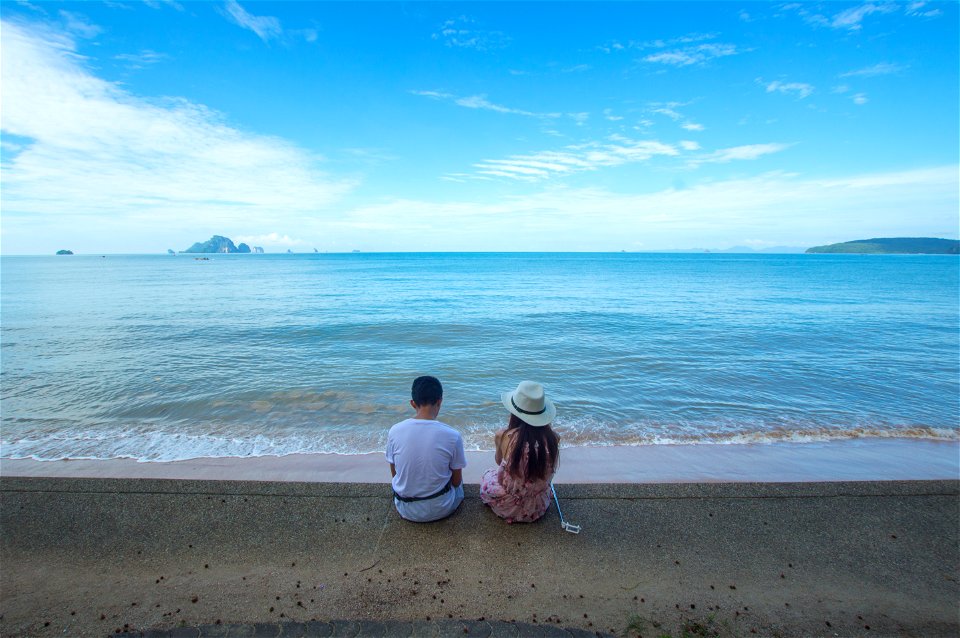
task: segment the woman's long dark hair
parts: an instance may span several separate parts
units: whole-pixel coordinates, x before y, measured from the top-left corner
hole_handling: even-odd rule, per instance
[[[538,427],[532,426],[511,413],[508,427],[508,431],[515,432],[511,435],[513,443],[508,464],[509,472],[514,476],[524,476],[529,480],[539,480],[547,478],[547,471],[556,471],[559,454],[559,438],[549,425]],[[524,449],[528,446],[529,452],[528,463],[526,469],[521,467]]]

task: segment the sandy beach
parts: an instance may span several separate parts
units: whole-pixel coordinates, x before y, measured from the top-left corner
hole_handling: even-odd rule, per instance
[[[584,527],[579,536],[563,532],[554,508],[537,524],[507,526],[480,503],[475,483],[490,453],[471,453],[466,502],[451,519],[421,526],[400,520],[392,506],[382,456],[314,455],[252,459],[202,459],[173,463],[3,460],[0,482],[3,577],[0,592],[0,633],[4,636],[91,636],[208,624],[353,619],[416,621],[488,619],[604,631],[619,635],[681,635],[684,628],[701,627],[707,636],[955,636],[959,630],[955,608],[959,593],[957,446],[953,443],[884,440],[765,446],[664,446],[660,448],[586,448],[565,450],[557,483],[565,516]]]

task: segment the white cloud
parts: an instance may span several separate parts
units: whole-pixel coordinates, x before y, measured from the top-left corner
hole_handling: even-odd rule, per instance
[[[677,149],[671,145],[655,141],[636,141],[620,136],[615,136],[604,142],[593,142],[568,146],[559,151],[546,151],[522,155],[516,155],[503,159],[494,159],[484,160],[474,165],[478,175],[530,181],[559,176],[606,167],[648,160],[660,155],[671,156],[679,154]]]
[[[252,247],[255,246],[263,247],[284,248],[283,249],[307,245],[304,240],[291,238],[289,235],[273,232],[268,234],[254,235],[241,235],[233,238],[236,244],[245,243]]]
[[[615,51],[620,51],[625,50],[626,46],[617,41],[611,41],[609,43],[597,46],[596,48],[601,51],[608,54]]]
[[[815,89],[813,86],[807,83],[801,83],[795,82],[789,83],[778,81],[774,81],[765,84],[767,93],[778,92],[782,94],[796,94],[799,99],[804,99],[813,93]],[[763,84],[765,83],[758,79],[758,83]]]
[[[472,109],[488,110],[500,113],[540,118],[556,118],[561,115],[557,113],[537,113],[490,102],[485,94],[462,97],[443,91],[435,90],[410,90],[411,94],[444,101],[450,101],[459,106]]]
[[[660,39],[650,41],[638,42],[630,42],[630,47],[639,49],[654,48],[662,48],[680,45],[691,44],[708,40],[715,39],[719,35],[715,33],[692,33],[666,40]]]
[[[926,169],[820,179],[782,173],[769,173],[747,178],[704,183],[681,189],[672,188],[646,193],[618,193],[599,188],[576,189],[552,186],[528,195],[504,197],[492,202],[397,200],[351,209],[343,220],[325,228],[342,236],[346,245],[354,243],[370,250],[408,249],[412,245],[443,246],[447,250],[619,250],[634,238],[649,248],[730,246],[743,243],[744,236],[775,245],[811,246],[826,243],[833,237],[852,239],[874,236],[919,236],[936,234],[936,229],[956,227],[959,166],[954,165]],[[922,220],[903,212],[925,210]],[[502,232],[507,219],[513,232]]]
[[[918,2],[910,2],[905,9],[906,14],[910,16],[921,17],[934,17],[942,15],[942,11],[939,9],[931,9],[923,10],[930,3],[923,1]]]
[[[165,5],[170,7],[180,12],[184,11],[184,7],[180,3],[175,0],[143,0],[147,6],[153,9],[161,9]]]
[[[858,93],[852,97],[852,101],[857,105],[861,105],[865,104],[869,101],[864,93]]]
[[[59,14],[67,31],[72,34],[87,39],[94,38],[98,35],[103,32],[102,28],[89,22],[87,17],[77,13],[61,10]]]
[[[829,15],[811,12],[810,8],[816,7],[825,8],[834,3],[824,3],[819,5],[812,3],[792,3],[779,8],[785,11],[795,11],[803,19],[810,24],[817,26],[856,32],[861,31],[868,17],[893,14],[899,11],[900,7],[904,6],[904,14],[911,17],[930,18],[942,15],[942,11],[938,8],[926,9],[927,2],[909,2],[905,6],[899,3],[882,0],[883,1],[866,2]]]
[[[467,108],[489,110],[502,113],[514,114],[528,116],[537,116],[538,114],[520,109],[511,108],[490,102],[485,95],[476,95],[460,98],[455,98],[454,101],[457,105],[462,106]]]
[[[442,40],[447,47],[475,49],[481,51],[504,48],[509,44],[510,38],[500,31],[485,30],[477,27],[477,20],[467,16],[461,16],[445,21],[437,32],[431,35],[434,40]]]
[[[253,32],[264,42],[268,42],[272,39],[279,38],[284,33],[279,19],[275,17],[265,16],[255,16],[246,11],[236,0],[227,0],[224,8],[228,17],[237,25]]]
[[[245,132],[226,124],[219,113],[182,99],[151,100],[139,97],[93,75],[76,55],[73,40],[45,27],[2,21],[3,135],[22,140],[22,149],[2,164],[2,200],[5,240],[33,224],[66,232],[102,232],[109,228],[136,227],[138,234],[176,227],[227,232],[220,224],[264,224],[281,216],[312,214],[340,198],[353,184],[328,177],[318,169],[320,159],[282,139]]]
[[[668,105],[655,107],[650,110],[653,113],[664,115],[676,121],[680,119],[683,116],[673,108],[678,104],[676,103],[669,103]]]
[[[849,8],[834,15],[828,24],[832,27],[838,29],[859,30],[862,28],[862,21],[868,16],[875,13],[888,13],[892,12],[896,9],[896,5],[886,2],[880,3],[866,3],[856,7]]]
[[[688,131],[701,131],[706,130],[704,126],[691,120],[685,118],[684,116],[678,109],[692,104],[692,102],[667,102],[663,103],[652,103],[648,105],[648,112],[665,116],[676,122],[684,120],[680,127]],[[647,126],[653,123],[647,121]]]
[[[852,77],[872,77],[897,73],[907,68],[906,66],[888,63],[879,63],[874,65],[860,69],[843,73],[837,76],[841,78]]]
[[[725,163],[737,160],[753,160],[765,155],[780,152],[790,147],[790,145],[778,143],[768,143],[764,144],[743,145],[721,149],[713,152],[690,160],[689,165],[696,166],[707,163]]]
[[[410,94],[428,97],[435,99],[441,100],[452,99],[456,97],[449,93],[441,91],[423,90],[411,90]]]
[[[684,140],[679,142],[682,149],[689,151],[694,151],[701,149],[700,144],[695,141]]]
[[[578,126],[584,126],[589,119],[590,115],[588,112],[579,112],[577,113],[567,113],[567,116],[571,118]]]
[[[731,44],[706,43],[674,50],[651,54],[642,59],[647,62],[660,63],[676,66],[686,66],[703,63],[713,59],[734,55],[738,53],[736,46]]]
[[[615,115],[614,116],[613,109],[609,108],[605,108],[603,111],[605,119],[609,121],[619,121],[625,119],[621,116]]]
[[[125,62],[128,68],[135,69],[139,69],[151,64],[154,64],[170,57],[164,53],[160,53],[147,49],[145,49],[136,54],[119,54],[114,56],[114,59]]]
[[[842,94],[847,93],[851,88],[847,85],[839,85],[832,88],[832,92],[836,94]]]

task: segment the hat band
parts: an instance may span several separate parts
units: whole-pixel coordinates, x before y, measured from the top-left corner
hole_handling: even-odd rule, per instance
[[[538,411],[528,411],[518,407],[512,396],[511,399],[511,403],[516,410],[524,414],[529,415],[539,415],[544,413],[546,409],[546,405],[545,407]]]

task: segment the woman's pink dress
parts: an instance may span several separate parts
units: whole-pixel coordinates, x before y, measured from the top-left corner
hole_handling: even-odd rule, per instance
[[[546,479],[528,480],[524,477],[515,477],[508,471],[508,459],[504,458],[498,467],[486,471],[481,479],[480,497],[498,516],[505,519],[508,523],[519,522],[534,522],[544,515],[548,508],[551,500],[550,483],[553,474],[552,470],[548,471]],[[529,450],[528,445],[524,450],[521,466],[525,468],[528,462]]]

